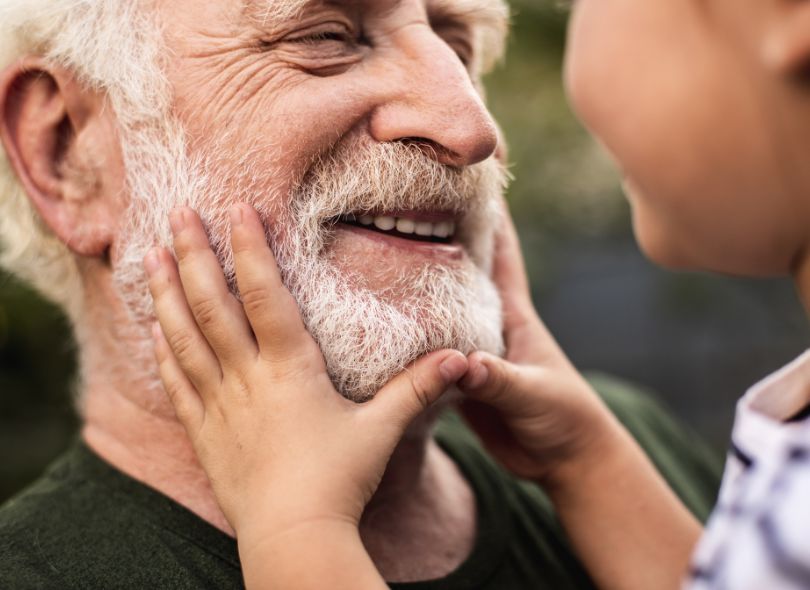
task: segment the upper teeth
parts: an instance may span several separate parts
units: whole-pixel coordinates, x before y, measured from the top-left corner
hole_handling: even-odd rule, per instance
[[[360,224],[368,226],[374,225],[377,228],[383,231],[389,231],[395,229],[399,232],[405,234],[414,234],[425,237],[431,236],[441,238],[446,238],[451,237],[455,234],[456,226],[455,222],[451,221],[443,221],[434,223],[427,221],[417,221],[407,218],[397,218],[390,216],[378,216],[364,215],[358,217],[357,220]]]

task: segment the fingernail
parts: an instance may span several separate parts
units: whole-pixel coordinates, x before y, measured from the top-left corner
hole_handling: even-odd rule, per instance
[[[469,375],[464,384],[468,389],[476,389],[483,386],[487,382],[489,374],[487,367],[482,363],[479,362],[477,365]]]
[[[144,259],[144,266],[146,271],[149,276],[153,276],[160,268],[161,265],[157,247],[149,251],[149,252]]]
[[[169,217],[170,224],[172,231],[176,234],[183,230],[186,224],[185,213],[184,209],[178,209],[171,210]]]
[[[440,364],[439,369],[440,374],[444,377],[447,382],[453,382],[459,379],[463,374],[467,367],[467,363],[465,357],[455,354],[453,354],[446,359]]]
[[[234,226],[240,225],[243,221],[243,214],[242,209],[240,205],[235,205],[229,211],[230,215],[231,225]]]

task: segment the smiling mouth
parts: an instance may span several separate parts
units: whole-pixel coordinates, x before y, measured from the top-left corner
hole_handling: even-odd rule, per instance
[[[430,213],[408,212],[407,213],[373,214],[351,214],[339,217],[336,222],[393,237],[401,238],[417,242],[441,244],[453,244],[457,224],[452,214],[446,213]]]

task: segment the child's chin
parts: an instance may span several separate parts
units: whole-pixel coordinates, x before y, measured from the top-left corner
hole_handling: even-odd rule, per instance
[[[643,254],[652,262],[666,269],[679,271],[695,269],[695,264],[683,250],[677,246],[677,242],[670,237],[665,230],[651,220],[639,214],[638,208],[634,207],[633,223],[636,240]]]

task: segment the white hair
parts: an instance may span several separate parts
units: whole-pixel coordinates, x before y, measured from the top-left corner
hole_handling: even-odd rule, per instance
[[[103,92],[122,129],[132,129],[145,122],[163,118],[170,103],[169,87],[160,67],[161,44],[159,32],[139,8],[140,0],[0,0],[0,70],[26,56],[39,55],[52,65],[70,69],[84,86]],[[64,309],[75,323],[81,312],[82,287],[74,255],[45,225],[30,203],[4,152],[0,157],[0,263]]]

